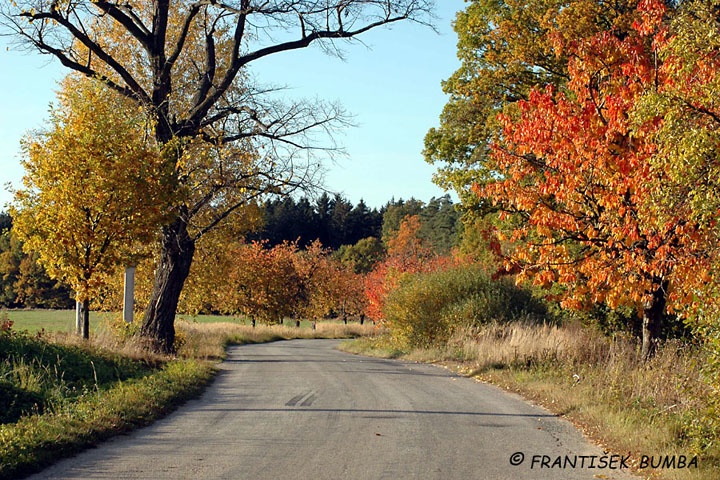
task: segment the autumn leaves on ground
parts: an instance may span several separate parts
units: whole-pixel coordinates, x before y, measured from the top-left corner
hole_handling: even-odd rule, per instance
[[[29,134],[24,143],[25,180],[2,224],[2,299],[11,307],[76,300],[93,309],[118,310],[122,268],[138,265],[138,323],[111,322],[91,336],[87,317],[81,328],[85,343],[70,336],[20,333],[10,315],[3,318],[1,391],[18,409],[0,428],[4,451],[18,471],[47,461],[40,447],[55,439],[63,452],[147,420],[201,386],[212,373],[207,359],[221,358],[223,345],[266,331],[265,341],[293,335],[324,335],[326,317],[341,325],[333,336],[368,334],[345,348],[446,363],[524,394],[567,416],[610,450],[641,455],[698,457],[698,469],[642,469],[641,474],[677,478],[716,478],[720,460],[720,348],[718,250],[720,118],[720,3],[716,0],[669,1],[655,0],[471,0],[457,18],[459,70],[442,85],[450,97],[439,124],[426,135],[424,157],[438,166],[437,183],[459,194],[458,210],[448,209],[449,200],[390,202],[379,210],[336,197],[299,198],[318,187],[320,161],[336,152],[331,133],[347,126],[348,117],[339,105],[304,100],[280,102],[251,75],[252,61],[318,43],[334,51],[333,39],[359,37],[367,30],[400,21],[432,22],[431,0],[296,2],[192,3],[144,2],[52,2],[45,11],[33,2],[11,2],[0,8],[0,23],[29,47],[56,57],[72,72],[61,86],[47,129]],[[178,313],[218,313],[242,318],[246,326],[203,326],[175,321]],[[42,354],[46,342],[76,353],[79,365],[59,365]],[[121,413],[147,396],[165,398],[149,411]],[[89,427],[102,412],[92,401],[117,406],[106,425]],[[87,369],[88,359],[120,365],[109,375]],[[362,330],[345,330],[349,318]],[[280,332],[266,328],[289,321]]]

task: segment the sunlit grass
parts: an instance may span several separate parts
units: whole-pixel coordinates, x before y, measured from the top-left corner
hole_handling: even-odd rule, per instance
[[[32,333],[36,333],[43,330],[47,332],[59,332],[70,333],[75,332],[76,326],[75,310],[23,310],[3,310],[8,319],[14,322],[14,328],[19,331],[26,330]],[[90,311],[90,329],[91,335],[98,330],[110,314],[102,312],[96,312]]]

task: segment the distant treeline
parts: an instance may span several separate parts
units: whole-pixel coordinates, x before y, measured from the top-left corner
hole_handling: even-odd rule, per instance
[[[398,229],[402,220],[409,215],[418,215],[421,221],[420,236],[431,244],[437,253],[443,254],[449,252],[458,242],[461,228],[460,215],[448,195],[432,199],[427,203],[413,198],[406,200],[392,200],[380,208],[369,208],[361,199],[356,205],[339,195],[332,196],[324,194],[315,199],[286,197],[270,199],[261,205],[263,222],[261,228],[246,235],[246,241],[265,240],[269,248],[287,241],[296,242],[302,249],[318,239],[324,247],[337,251],[344,251],[343,246],[352,246],[365,239],[372,239],[377,248],[382,249],[383,241],[391,237]],[[24,252],[21,244],[12,234],[12,219],[8,214],[0,212],[0,308],[71,308],[74,304],[71,291],[61,283],[50,279],[44,269],[37,263],[35,255]]]
[[[12,220],[9,214],[0,212],[0,308],[47,308],[51,309],[72,308],[74,302],[70,289],[61,283],[51,279],[37,261],[37,255],[24,252],[20,241],[12,235]]]
[[[403,218],[410,215],[419,215],[422,222],[421,236],[430,241],[438,252],[446,253],[457,243],[459,231],[459,215],[448,195],[431,199],[428,203],[412,198],[408,200],[391,200],[379,209],[371,209],[361,200],[355,205],[339,195],[331,196],[324,194],[314,201],[307,198],[294,199],[287,197],[267,201],[263,206],[263,228],[247,236],[248,240],[267,240],[271,247],[285,241],[297,241],[302,248],[318,239],[324,247],[337,250],[344,245],[353,245],[362,239],[372,237],[379,239],[386,239],[397,231]]]

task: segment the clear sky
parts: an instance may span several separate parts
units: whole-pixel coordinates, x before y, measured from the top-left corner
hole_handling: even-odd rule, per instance
[[[259,81],[288,87],[285,95],[337,101],[353,116],[354,127],[350,127],[336,137],[349,155],[326,167],[325,188],[341,193],[355,204],[362,198],[370,207],[379,207],[391,199],[414,197],[426,201],[445,192],[431,182],[435,167],[424,162],[422,154],[424,136],[430,127],[437,126],[440,113],[447,100],[441,89],[441,81],[446,79],[460,66],[456,54],[457,38],[451,26],[456,12],[465,8],[465,0],[437,0],[437,33],[425,27],[405,22],[370,32],[360,37],[363,43],[344,46],[345,60],[324,55],[317,47],[269,56],[252,63],[252,71]],[[27,131],[41,127],[48,116],[48,106],[54,99],[57,82],[67,71],[49,57],[34,53],[22,53],[7,48],[6,38],[0,37],[0,211],[12,199],[5,185],[19,186],[23,173],[19,160],[21,138]]]

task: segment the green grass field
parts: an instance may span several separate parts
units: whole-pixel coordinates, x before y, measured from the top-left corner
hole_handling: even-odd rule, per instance
[[[14,322],[13,328],[20,331],[26,330],[33,333],[43,330],[50,332],[60,332],[71,333],[75,331],[75,310],[2,310],[0,314],[0,318],[6,314],[9,320]],[[200,315],[195,316],[187,315],[178,315],[177,319],[193,323],[216,323],[223,322],[241,325],[250,325],[250,321],[240,316]],[[95,332],[103,328],[104,323],[119,313],[103,312],[90,312],[90,332]],[[301,321],[301,328],[311,328],[311,321]],[[294,326],[296,321],[287,319],[284,324],[288,326]]]
[[[186,321],[192,323],[199,323],[203,324],[212,323],[231,323],[239,325],[251,325],[251,321],[245,317],[237,316],[207,315],[198,315],[194,316],[182,314],[178,314],[176,319]],[[301,320],[300,324],[300,328],[307,329],[311,329],[313,323],[309,320]],[[296,326],[296,320],[292,319],[286,318],[283,323],[284,326],[292,327]],[[339,320],[331,320],[325,319],[322,323],[343,323]]]
[[[14,322],[13,329],[20,331],[26,330],[32,333],[40,331],[43,329],[48,332],[65,332],[70,333],[75,331],[75,310],[4,310],[0,313],[0,317],[7,315],[8,319]],[[90,312],[90,332],[96,331],[110,314],[106,313]]]

